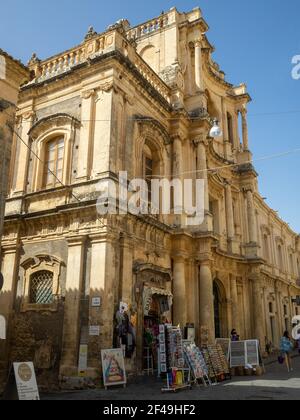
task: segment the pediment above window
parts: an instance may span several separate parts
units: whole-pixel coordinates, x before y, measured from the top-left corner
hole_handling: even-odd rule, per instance
[[[170,145],[171,143],[171,139],[167,131],[163,125],[161,123],[154,119],[150,117],[135,115],[134,119],[137,123],[138,124],[141,135],[146,136],[161,138],[162,138],[165,145]]]
[[[43,118],[35,123],[30,130],[28,134],[31,138],[35,140],[39,138],[43,134],[52,130],[63,127],[68,129],[79,128],[81,125],[80,121],[74,117],[68,114],[60,113]]]

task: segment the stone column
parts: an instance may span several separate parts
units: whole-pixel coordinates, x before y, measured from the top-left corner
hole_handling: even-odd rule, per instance
[[[83,181],[88,179],[91,171],[92,145],[93,136],[95,121],[95,90],[93,89],[83,92],[82,93],[82,105],[81,110],[82,126],[80,132],[80,144],[79,148],[80,158],[78,161],[78,168],[77,179]]]
[[[182,181],[183,179],[183,160],[182,143],[182,139],[178,134],[173,137],[173,152],[172,167],[172,171],[173,179],[176,180],[178,179]],[[174,212],[179,214],[175,214],[174,221],[176,225],[181,225],[183,221],[182,215],[183,217],[183,194],[181,197],[175,196],[173,191],[173,206]],[[176,205],[178,201],[179,205]]]
[[[196,87],[197,91],[201,91],[201,93],[204,89],[203,78],[202,57],[202,43],[201,39],[195,41],[195,77]]]
[[[277,282],[276,288],[277,286],[278,300],[278,313],[279,319],[280,333],[280,337],[281,337],[285,329],[284,318],[283,310],[282,295],[281,290],[279,287],[279,283]]]
[[[173,175],[173,178],[181,179],[183,176],[183,171],[182,150],[182,140],[180,136],[179,135],[175,135],[174,137],[173,135],[173,167],[172,171]]]
[[[209,212],[209,197],[208,184],[207,163],[207,159],[205,141],[204,143],[203,137],[199,137],[201,138],[197,138],[194,142],[197,148],[197,179],[203,179],[205,184],[205,188],[204,207],[205,212]]]
[[[257,243],[258,239],[257,236],[257,229],[256,218],[254,202],[253,193],[250,189],[247,192],[247,204],[248,220],[249,240],[250,243]]]
[[[247,115],[247,111],[246,109],[242,109],[241,111],[242,121],[242,127],[243,143],[243,147],[244,151],[248,151],[249,149],[249,145],[248,130]]]
[[[262,299],[262,283],[258,275],[251,278],[252,283],[253,297],[253,301],[254,323],[254,327],[255,339],[258,339],[260,342],[262,354],[265,352],[265,341],[264,318],[264,311]]]
[[[227,230],[227,235],[229,240],[230,240],[234,239],[235,233],[234,220],[233,203],[231,186],[227,183],[225,188],[226,200],[226,210]]]
[[[200,270],[200,327],[204,327],[208,328],[209,336],[209,342],[213,343],[215,339],[215,333],[214,310],[213,283],[211,269],[211,261],[206,261],[201,263]]]
[[[246,279],[244,283],[245,285],[244,304],[245,317],[246,339],[250,339],[252,338],[251,329],[251,308],[250,301],[251,297],[250,288],[250,284],[248,279]]]
[[[231,292],[232,310],[232,320],[233,326],[232,324],[232,329],[234,328],[237,330],[238,334],[241,334],[240,328],[239,309],[238,300],[238,296],[237,281],[235,276],[231,275],[230,276],[230,288]]]
[[[80,236],[76,236],[68,238],[68,255],[66,283],[65,310],[63,336],[63,347],[61,361],[61,375],[69,377],[77,374],[78,364],[78,355],[80,336],[80,313],[82,289],[83,273],[85,250],[85,245],[86,237]]]
[[[174,258],[173,281],[173,324],[182,326],[180,327],[185,327],[187,320],[187,303],[186,289],[185,266],[185,261],[184,257],[178,256]]]

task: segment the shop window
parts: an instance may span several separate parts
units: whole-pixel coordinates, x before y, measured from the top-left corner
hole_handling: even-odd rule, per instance
[[[48,305],[53,303],[53,273],[48,271],[40,271],[35,273],[31,276],[30,283],[30,304]]]
[[[63,174],[64,154],[64,137],[58,137],[53,140],[46,143],[45,158],[43,183],[43,187],[47,189],[58,187],[62,185]]]

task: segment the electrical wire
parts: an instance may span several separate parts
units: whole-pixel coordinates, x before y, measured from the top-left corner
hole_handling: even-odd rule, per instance
[[[245,166],[246,165],[253,164],[256,162],[260,162],[274,159],[283,157],[294,154],[300,153],[300,148],[296,148],[291,150],[276,154],[260,157],[262,158],[253,159],[246,161],[242,163],[229,163],[225,165],[212,168],[208,168],[200,170],[187,171],[176,174],[177,177],[196,174],[201,173],[218,172],[224,169],[236,168]],[[26,143],[18,133],[13,128],[13,131],[17,137],[29,150],[44,166],[46,163],[40,159],[40,158]],[[48,172],[62,185],[60,186],[66,187],[66,186],[48,167]],[[163,175],[156,175],[155,178],[164,178],[169,177],[168,173]],[[81,204],[81,200],[72,192],[72,196]],[[84,120],[87,121],[101,121],[99,120]],[[142,121],[148,120],[144,118],[140,120]],[[6,114],[10,116],[5,110],[3,110]],[[29,137],[33,142],[33,140],[29,135]],[[134,118],[135,122],[138,119]],[[154,121],[153,120],[149,118],[150,121]],[[109,121],[107,120],[101,120],[104,121]]]

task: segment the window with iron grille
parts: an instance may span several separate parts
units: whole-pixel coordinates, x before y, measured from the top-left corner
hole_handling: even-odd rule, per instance
[[[30,304],[38,304],[45,305],[53,303],[53,273],[48,271],[40,271],[35,273],[31,276],[30,285]]]

